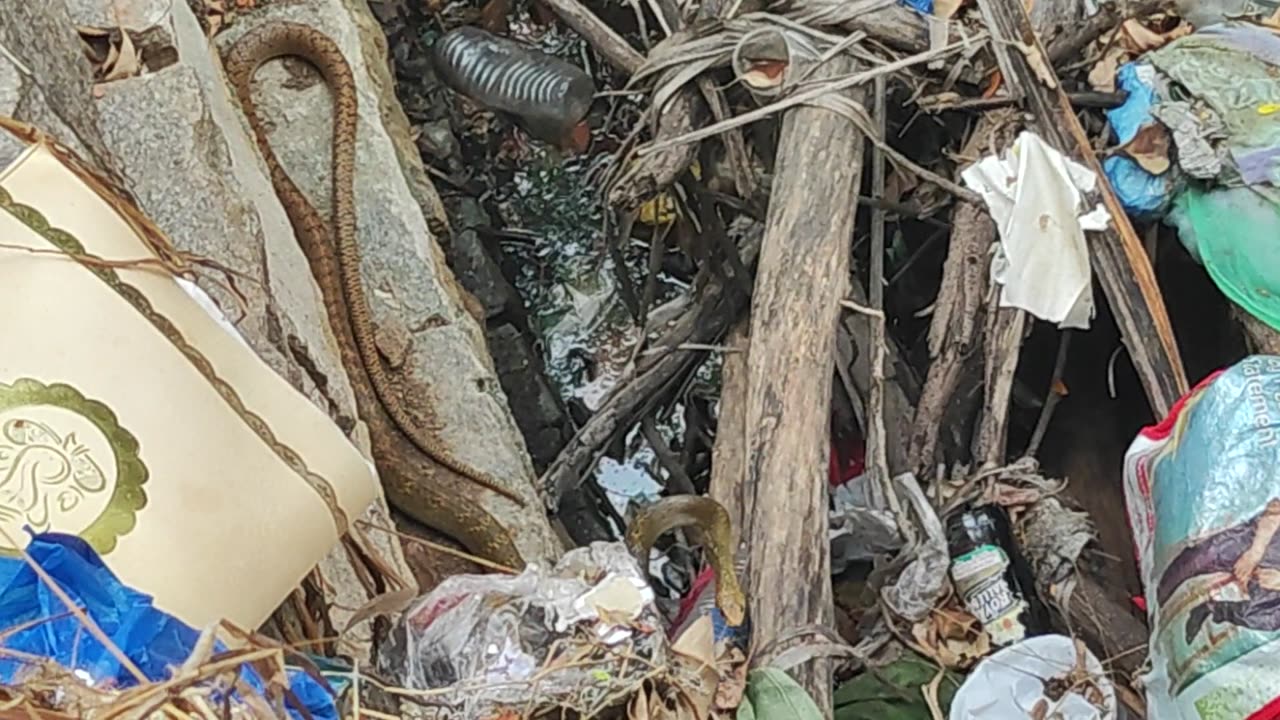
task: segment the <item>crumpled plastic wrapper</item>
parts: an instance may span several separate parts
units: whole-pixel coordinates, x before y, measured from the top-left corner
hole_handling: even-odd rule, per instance
[[[1098,659],[1082,645],[1063,635],[1044,635],[1029,638],[998,652],[979,663],[957,692],[950,707],[949,720],[964,720],[1047,717],[1069,720],[1115,720],[1117,705],[1113,687]]]
[[[1151,108],[1151,113],[1170,129],[1177,151],[1178,165],[1189,175],[1197,179],[1208,180],[1217,178],[1223,171],[1226,154],[1225,148],[1214,146],[1213,142],[1226,136],[1226,128],[1220,116],[1202,102],[1164,101]]]
[[[628,673],[638,685],[648,665],[636,658],[661,666],[669,650],[651,590],[635,561],[622,544],[598,542],[568,552],[552,570],[534,564],[518,575],[458,575],[445,580],[434,591],[414,602],[398,621],[377,659],[377,667],[383,678],[412,690],[445,689],[430,700],[461,710],[461,717],[481,717],[499,707],[553,704],[559,702],[574,707],[590,707],[629,682]]]
[[[1037,586],[1057,603],[1065,605],[1074,586],[1075,572],[1084,549],[1095,536],[1092,523],[1087,513],[1065,507],[1057,497],[1048,496],[1032,504],[1018,523],[1019,544],[1034,573]]]
[[[883,597],[893,612],[913,623],[925,619],[939,602],[949,586],[949,571],[950,559],[943,525],[916,480],[914,474],[908,473],[893,478],[896,489],[905,506],[910,505],[923,532],[914,547],[910,547],[903,553],[910,553],[912,558],[895,581],[884,588]]]
[[[831,544],[832,575],[841,573],[852,563],[863,561],[873,561],[896,552],[903,546],[903,540],[892,512],[886,508],[876,507],[867,487],[871,481],[869,473],[837,487],[832,491],[834,510],[830,515],[828,536]]]

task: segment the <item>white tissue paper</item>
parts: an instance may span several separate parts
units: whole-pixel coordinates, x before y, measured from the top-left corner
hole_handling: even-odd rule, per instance
[[[1044,320],[1057,323],[1060,328],[1087,329],[1094,312],[1090,263],[1084,230],[1103,231],[1110,219],[1107,210],[1100,204],[1082,214],[1082,193],[1092,191],[1098,182],[1093,171],[1063,156],[1033,133],[1024,130],[1003,157],[987,156],[962,172],[963,182],[983,197],[1001,237],[991,269],[992,279],[1002,285],[1000,306],[1020,308]]]

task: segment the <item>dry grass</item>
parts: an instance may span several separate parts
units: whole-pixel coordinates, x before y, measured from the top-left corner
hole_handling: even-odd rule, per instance
[[[87,720],[199,718],[205,720],[232,718],[274,718],[286,716],[285,705],[297,708],[303,717],[309,717],[300,700],[291,693],[285,668],[288,651],[270,641],[224,624],[203,632],[190,658],[164,681],[145,681],[124,689],[87,684],[82,677],[50,660],[0,648],[0,657],[25,663],[17,684],[0,687],[0,718],[83,718]],[[251,665],[263,682],[263,690],[256,690],[243,680],[240,671],[243,665]],[[214,652],[215,640],[238,645],[237,649]]]

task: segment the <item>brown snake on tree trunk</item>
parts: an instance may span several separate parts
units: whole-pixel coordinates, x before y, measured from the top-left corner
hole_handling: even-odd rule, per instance
[[[356,133],[358,121],[356,86],[350,67],[336,43],[326,35],[304,24],[272,21],[245,34],[224,55],[225,69],[255,136],[277,194],[286,211],[322,295],[328,319],[338,343],[343,364],[349,374],[359,414],[368,424],[375,457],[389,500],[413,518],[453,536],[479,555],[517,567],[524,565],[507,530],[472,498],[474,490],[458,480],[464,478],[523,505],[525,499],[488,475],[457,460],[429,428],[435,417],[429,403],[425,403],[426,422],[414,422],[382,364],[374,334],[374,325],[359,270],[354,183]],[[286,173],[275,154],[252,99],[252,77],[263,63],[286,56],[300,57],[319,70],[333,95],[332,228]],[[422,459],[423,455],[454,474],[440,472]]]

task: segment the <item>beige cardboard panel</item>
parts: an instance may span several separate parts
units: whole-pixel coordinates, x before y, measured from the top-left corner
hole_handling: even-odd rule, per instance
[[[347,519],[359,516],[374,498],[376,478],[371,467],[329,418],[269,369],[246,345],[228,333],[173,279],[155,271],[121,268],[106,280],[67,256],[0,249],[0,396],[0,527],[19,539],[24,523],[79,534],[92,542],[123,581],[155,596],[157,605],[196,626],[225,617],[250,628],[259,624],[332,545]],[[28,226],[41,220],[17,205],[28,205],[99,257],[133,261],[150,253],[118,214],[44,148],[37,148],[0,176],[0,187],[13,201],[0,200],[0,243],[48,251],[60,246]]]

